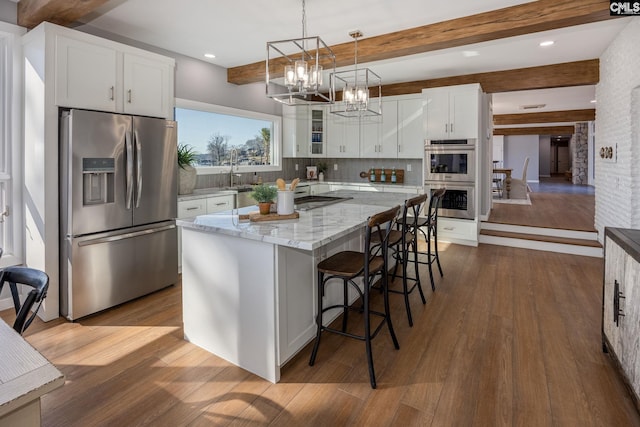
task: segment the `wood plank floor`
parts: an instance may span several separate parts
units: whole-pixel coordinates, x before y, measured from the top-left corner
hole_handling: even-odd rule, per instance
[[[370,389],[363,343],[325,333],[314,368],[308,366],[310,344],[284,368],[281,382],[273,385],[182,340],[180,286],[176,286],[73,324],[59,319],[45,324],[37,320],[26,333],[26,339],[66,375],[66,385],[42,398],[43,426],[210,426],[214,425],[335,426],[640,426],[640,418],[607,355],[602,353],[600,334],[602,259],[488,245],[477,248],[442,244],[441,256],[445,278],[437,278],[436,293],[431,292],[426,271],[422,273],[428,300],[423,307],[416,292],[411,297],[415,326],[408,327],[401,295],[392,295],[393,318],[401,349],[396,351],[386,330],[374,340],[374,359],[379,389]],[[1,317],[11,322],[11,311],[3,311]]]
[[[523,205],[494,203],[489,218],[489,222],[507,224],[584,231],[595,231],[594,221],[595,209],[595,195],[579,194],[549,193],[534,192],[529,194],[532,205]]]

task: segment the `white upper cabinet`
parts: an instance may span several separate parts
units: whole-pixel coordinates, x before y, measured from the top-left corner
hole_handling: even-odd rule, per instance
[[[329,115],[327,122],[328,131],[327,136],[327,157],[334,158],[358,158],[360,150],[359,128],[358,119],[351,119],[334,115]]]
[[[282,140],[283,148],[282,154],[284,158],[308,157],[309,149],[309,144],[307,141],[309,133],[309,128],[308,111],[306,107],[296,107],[287,105],[283,105],[283,136]]]
[[[418,158],[422,159],[424,156],[424,146],[425,132],[423,106],[423,98],[417,98],[403,99],[398,101],[398,158]]]
[[[79,107],[103,111],[116,112],[116,76],[117,64],[116,53],[114,49],[98,46],[62,36],[56,36],[56,43],[57,56],[56,61],[56,74],[55,96],[57,105],[67,107]]]
[[[327,133],[327,120],[328,108],[324,107],[311,106],[309,114],[311,132],[308,138],[310,150],[309,153],[310,157],[326,157],[326,148],[325,148]]]
[[[480,107],[479,100],[480,88],[478,84],[456,86],[427,89],[423,89],[424,105],[426,116],[426,139],[457,139],[478,138],[479,124],[479,113]]]
[[[397,131],[398,127],[398,102],[395,100],[387,100],[382,102],[382,116],[364,119],[361,123],[361,145],[360,158],[385,158],[394,159],[398,157],[398,135]]]
[[[151,116],[164,116],[163,112],[173,109],[173,66],[138,55],[125,53],[123,58],[124,112],[130,114],[135,114]]]
[[[174,60],[166,57],[77,32],[72,32],[70,38],[62,34],[55,34],[55,103],[59,106],[73,108],[82,108],[105,111],[168,118],[173,118],[174,94]]]

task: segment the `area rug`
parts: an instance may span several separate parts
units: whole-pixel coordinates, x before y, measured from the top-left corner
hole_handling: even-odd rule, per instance
[[[524,205],[531,205],[531,201],[528,193],[527,192],[526,199],[510,199],[495,197],[493,199],[493,203],[511,204]]]

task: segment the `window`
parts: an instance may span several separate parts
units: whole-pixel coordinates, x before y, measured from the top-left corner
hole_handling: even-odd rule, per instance
[[[281,171],[281,152],[280,147],[281,117],[181,99],[176,99],[175,118],[178,123],[178,144],[186,144],[192,147],[196,154],[197,162],[194,166],[199,174],[227,173],[232,162],[239,172],[266,171]]]
[[[22,69],[20,36],[25,33],[25,29],[9,24],[0,22],[0,246],[4,252],[0,261],[0,266],[22,263],[22,239],[21,178],[22,172],[20,143],[21,129],[21,113],[22,109],[21,94]]]

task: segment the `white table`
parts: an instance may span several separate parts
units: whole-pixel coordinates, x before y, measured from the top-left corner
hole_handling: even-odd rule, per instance
[[[8,325],[0,319],[0,427],[40,426],[41,422],[40,413],[40,397],[45,394],[63,385],[65,380],[63,374]]]

